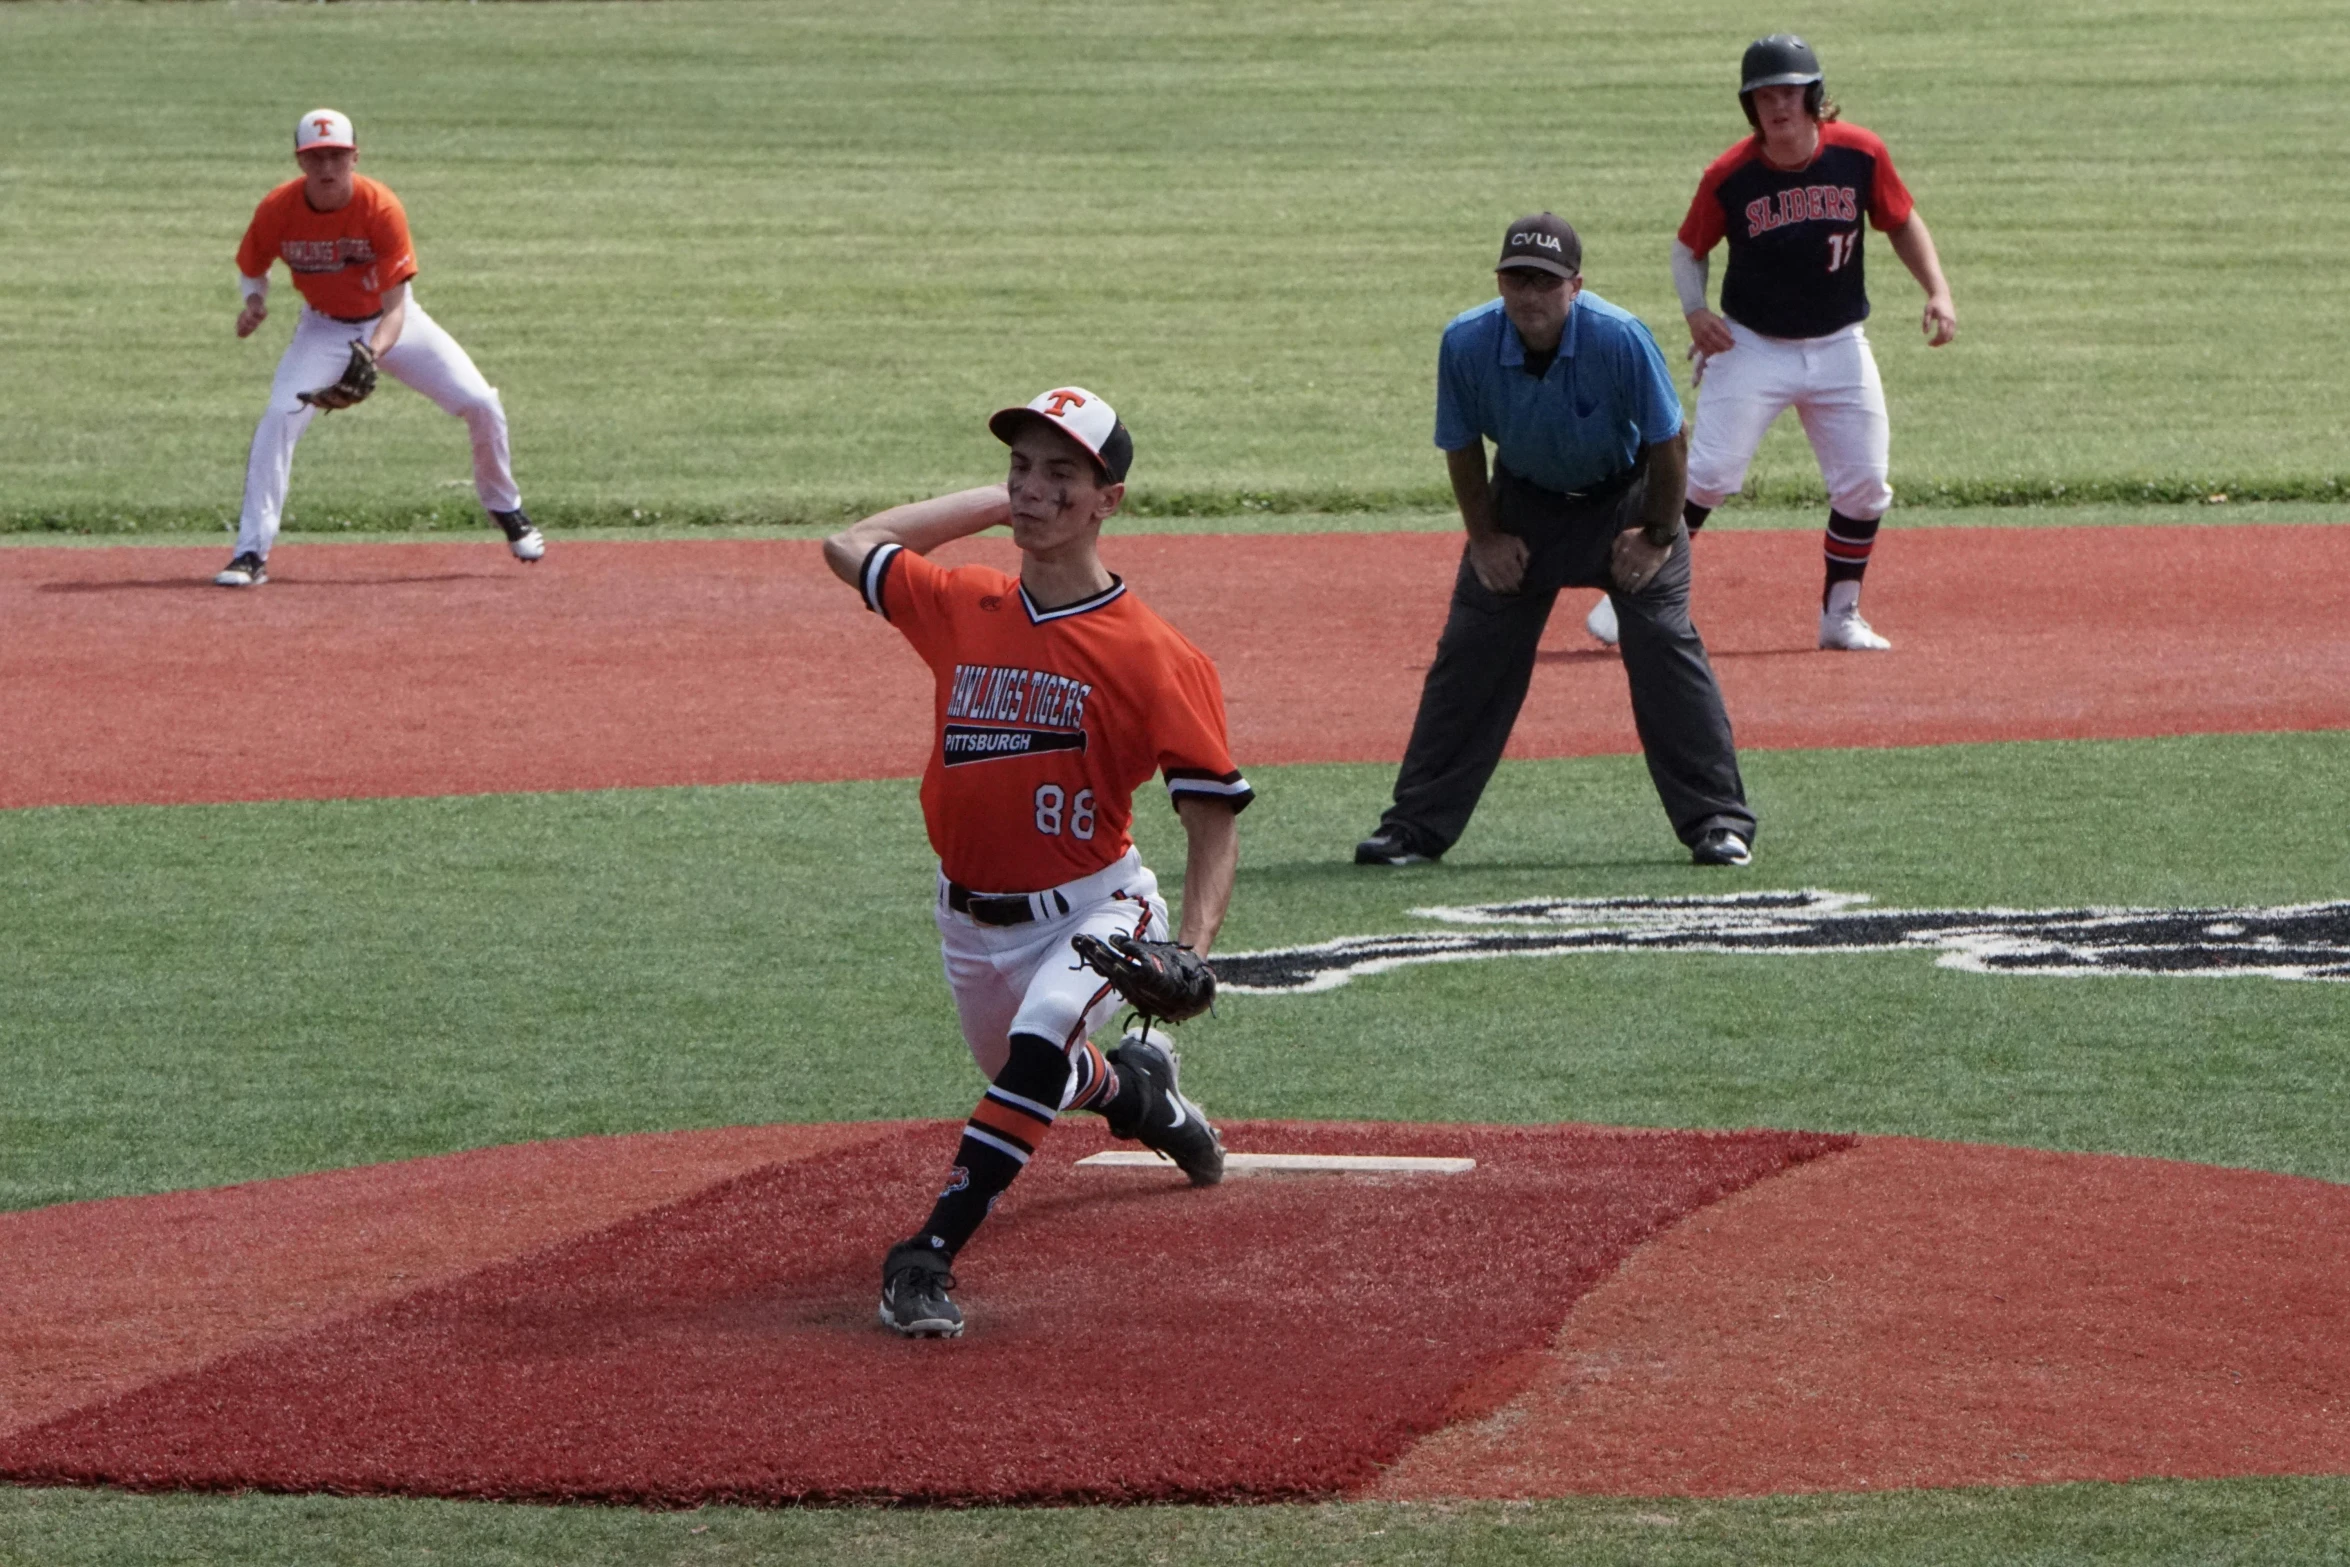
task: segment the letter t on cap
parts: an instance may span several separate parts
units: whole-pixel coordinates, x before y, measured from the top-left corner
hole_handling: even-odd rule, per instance
[[[356,148],[352,128],[347,116],[330,108],[320,108],[305,114],[297,123],[296,152],[320,148]]]

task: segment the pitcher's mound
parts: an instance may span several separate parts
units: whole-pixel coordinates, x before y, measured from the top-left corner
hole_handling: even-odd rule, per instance
[[[1268,1152],[1475,1158],[1464,1174],[1300,1173],[1194,1191],[1173,1171],[1074,1169],[1072,1160],[1105,1146],[1096,1128],[1063,1127],[959,1264],[969,1338],[904,1342],[875,1324],[879,1256],[918,1219],[952,1144],[951,1127],[916,1126],[842,1152],[761,1169],[574,1240],[244,1351],[0,1439],[0,1476],[31,1482],[690,1504],[869,1499],[939,1503],[1265,1499],[1332,1495],[1363,1485],[1416,1438],[1458,1418],[1486,1414],[1526,1387],[1573,1304],[1641,1242],[1693,1210],[1850,1139],[1772,1132],[1717,1134],[1542,1128],[1237,1125],[1233,1144]]]

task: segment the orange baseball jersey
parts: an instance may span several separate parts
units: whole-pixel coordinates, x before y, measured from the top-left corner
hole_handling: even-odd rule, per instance
[[[315,211],[304,197],[304,182],[299,176],[273,189],[260,202],[237,253],[238,270],[247,277],[263,277],[274,260],[284,259],[302,296],[319,313],[346,318],[373,316],[382,310],[381,293],[409,280],[417,273],[406,215],[397,197],[379,182],[354,174],[352,200],[333,213]]]
[[[1242,810],[1254,795],[1229,755],[1221,685],[1212,662],[1117,580],[1102,594],[1055,610],[1038,610],[1016,578],[983,564],[947,568],[891,542],[870,552],[859,576],[865,601],[901,632],[935,672],[937,737],[922,778],[921,799],[930,839],[948,878],[983,893],[1032,893],[1092,874],[1128,852],[1133,790],[1161,769],[1172,800],[1205,797]]]

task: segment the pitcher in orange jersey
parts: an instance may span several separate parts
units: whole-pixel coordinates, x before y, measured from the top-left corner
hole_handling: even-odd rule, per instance
[[[316,413],[299,395],[338,382],[357,342],[366,342],[381,372],[415,389],[470,427],[476,493],[517,559],[530,563],[544,556],[545,541],[524,511],[513,479],[503,403],[460,345],[424,312],[409,286],[418,271],[403,206],[388,188],[355,172],[358,153],[350,121],[338,111],[319,108],[297,122],[294,153],[302,175],[273,188],[258,204],[236,259],[243,303],[235,325],[238,338],[248,337],[266,320],[270,268],[282,259],[305,302],[251,445],[235,556],[214,581],[225,587],[252,587],[268,581],[267,562],[278,533],[296,444]]]
[[[946,1182],[924,1227],[885,1257],[880,1320],[904,1336],[960,1336],[950,1265],[1063,1110],[1100,1112],[1114,1134],[1166,1153],[1198,1186],[1221,1180],[1224,1154],[1215,1128],[1178,1087],[1176,1056],[1144,1030],[1105,1053],[1090,1038],[1116,1011],[1117,994],[1075,959],[1070,938],[1119,932],[1165,940],[1169,913],[1128,835],[1134,789],[1160,772],[1189,843],[1178,939],[1205,954],[1229,907],[1238,861],[1237,815],[1253,795],[1228,753],[1221,687],[1213,664],[1102,565],[1099,532],[1122,501],[1133,441],[1113,410],[1090,390],[1065,386],[993,415],[989,429],[1011,449],[1008,482],[899,507],[868,518],[826,541],[826,563],[909,641],[935,675],[935,735],[920,789],[926,827],[940,861],[936,921],[964,1036],[990,1085],[964,1129]],[[940,545],[1006,524],[1022,556],[1017,578],[985,565],[940,566],[926,557]]]

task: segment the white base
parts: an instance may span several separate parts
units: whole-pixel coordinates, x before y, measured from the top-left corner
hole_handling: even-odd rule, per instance
[[[1226,1176],[1250,1173],[1358,1173],[1461,1174],[1477,1167],[1474,1158],[1457,1157],[1326,1155],[1227,1152],[1224,1163]],[[1151,1150],[1110,1150],[1077,1160],[1078,1167],[1174,1167],[1171,1159]]]

